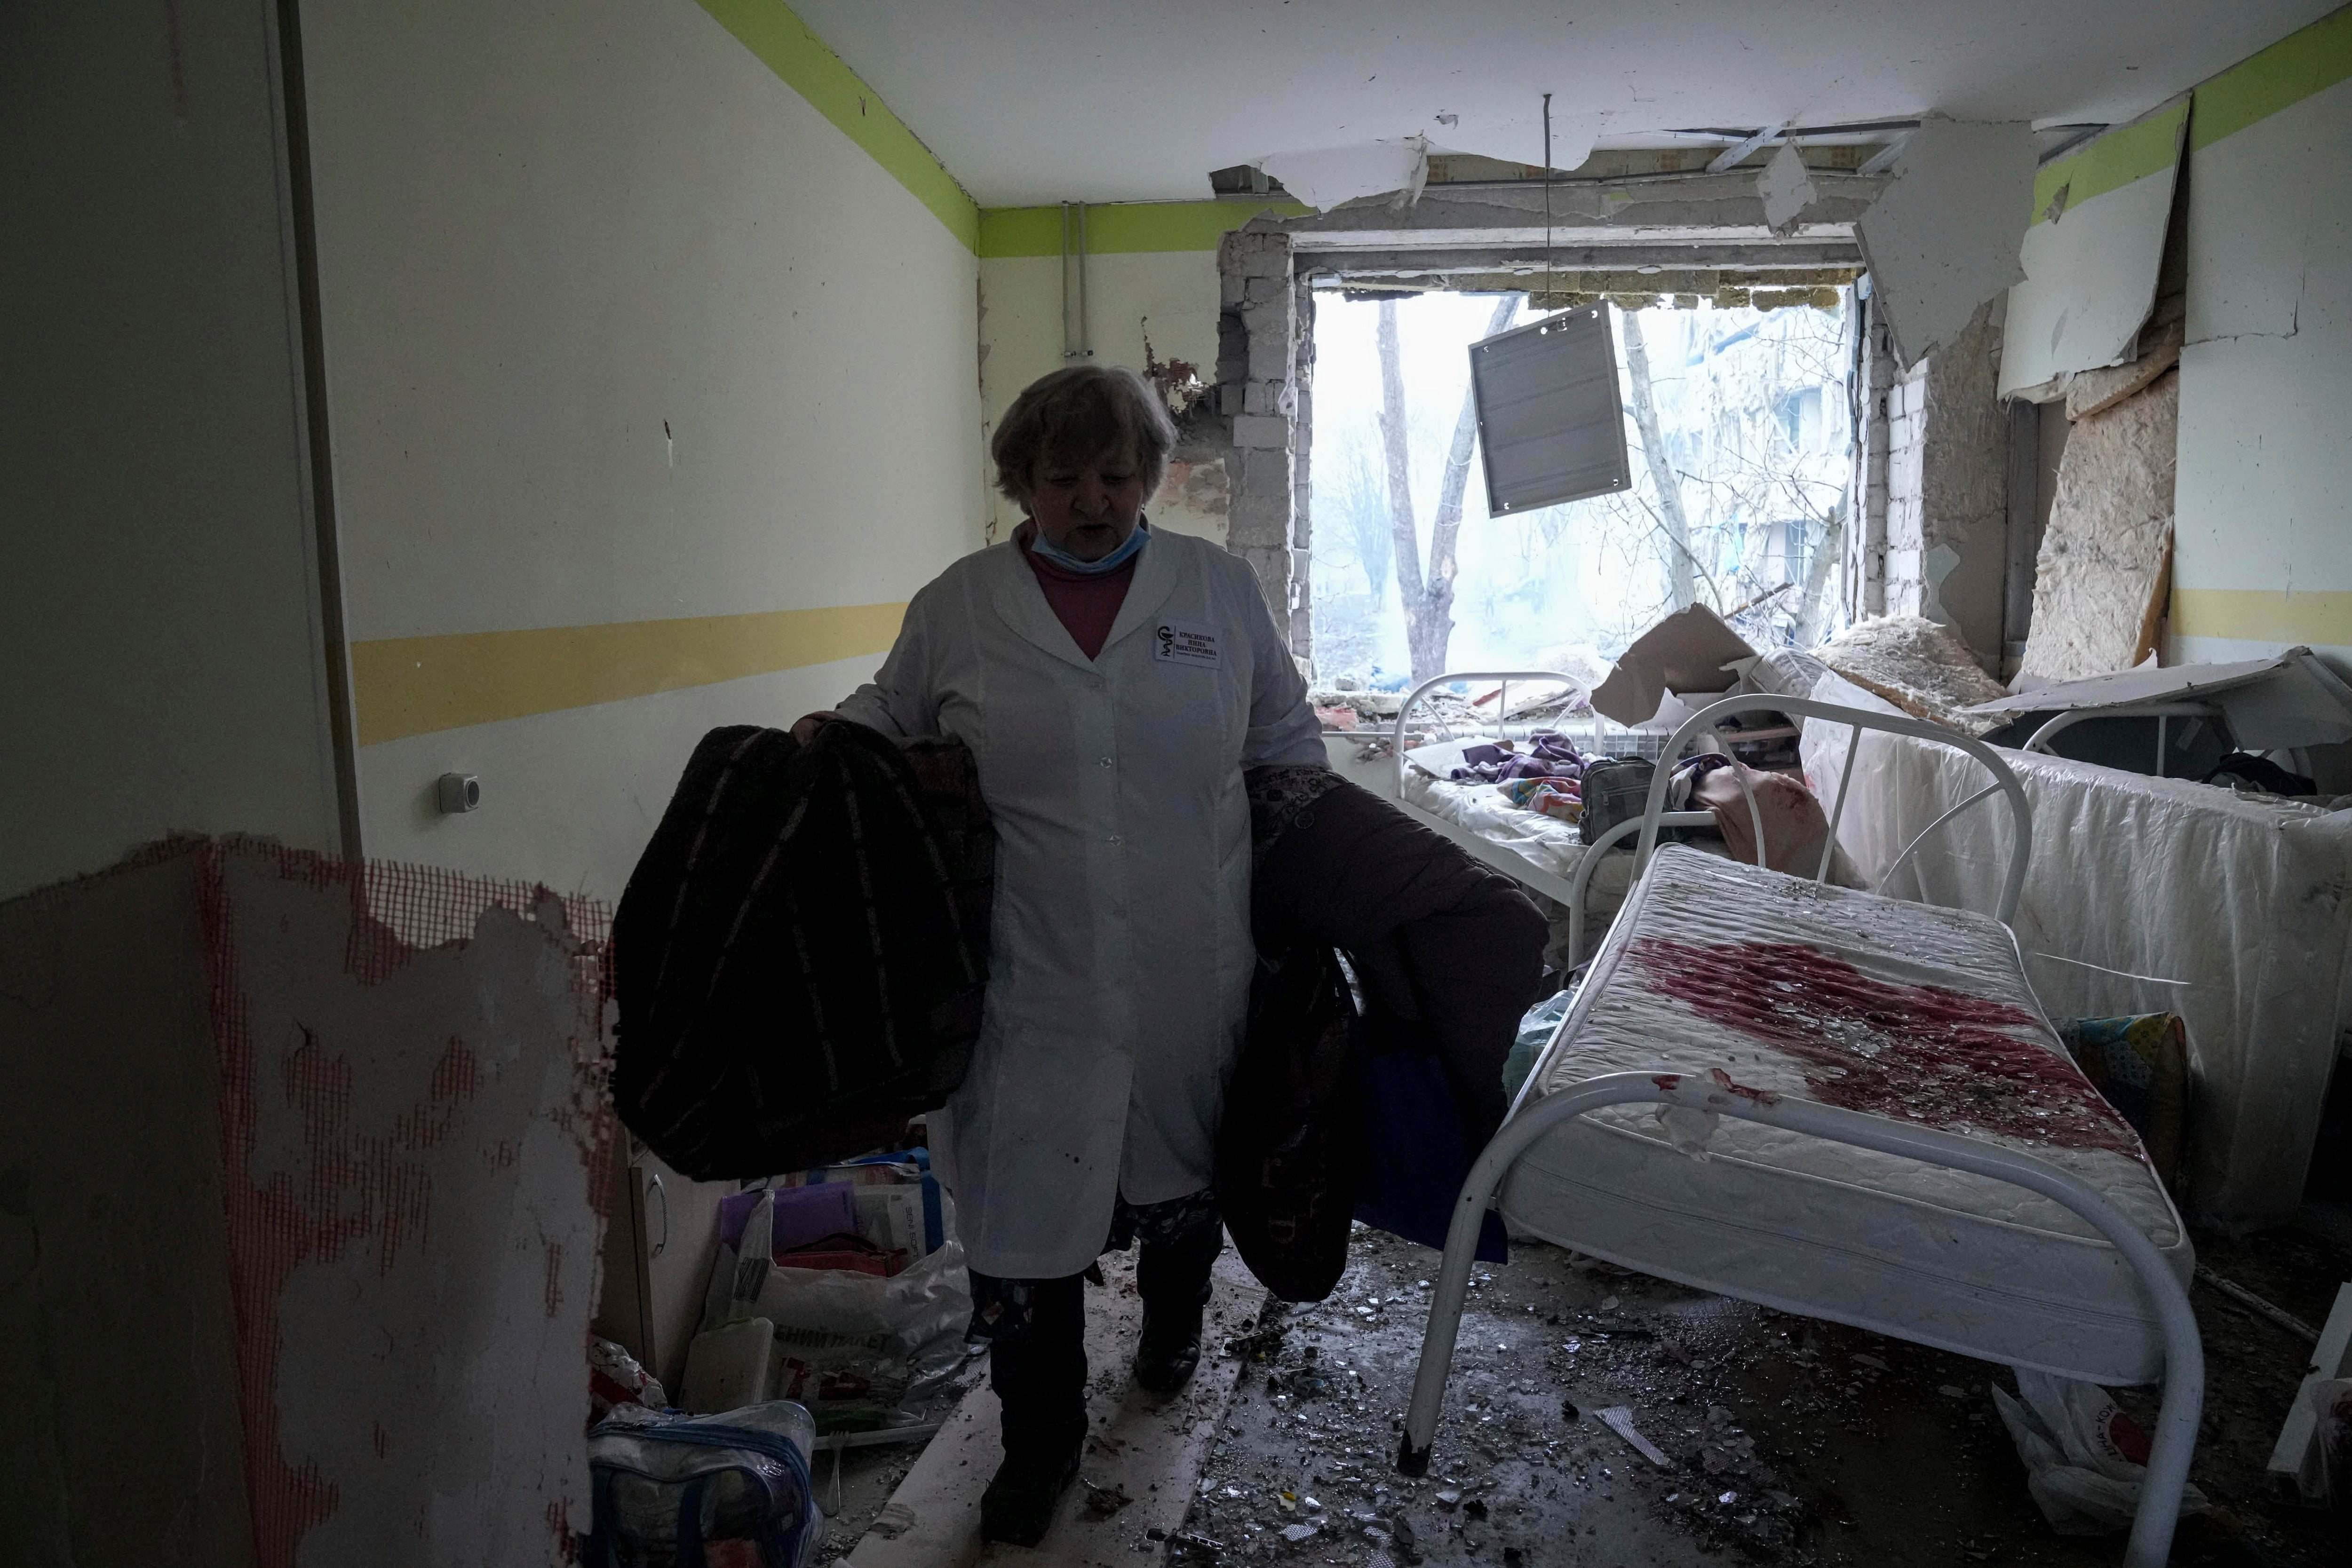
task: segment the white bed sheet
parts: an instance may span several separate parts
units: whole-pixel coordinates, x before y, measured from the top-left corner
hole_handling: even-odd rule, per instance
[[[1621,1071],[1725,1071],[1739,1084],[1826,1101],[2027,1149],[2084,1179],[2146,1231],[2187,1283],[2194,1257],[2183,1227],[2128,1127],[2070,1063],[2026,984],[2007,929],[1987,916],[1829,887],[1666,845],[1616,923],[1536,1081],[1539,1095]],[[1541,1139],[1515,1165],[1501,1200],[1510,1222],[1546,1239],[1660,1277],[1968,1354],[2110,1383],[2148,1382],[2162,1369],[2161,1332],[2127,1263],[2063,1207],[2004,1183],[1741,1121],[1683,1127],[1651,1107],[1622,1107],[1576,1119]]]
[[[2282,1221],[2298,1207],[2352,989],[2352,815],[2035,753],[2004,752],[2032,805],[2034,846],[2014,926],[2034,988],[2055,1018],[2174,1012],[2185,1018],[2196,1069],[2185,1205],[2200,1220],[2234,1228]],[[1839,834],[1843,847],[1874,881],[1920,831],[1983,784],[1982,768],[1951,748],[1866,730]],[[1978,910],[1993,907],[2010,849],[2007,810],[1988,801],[1941,827],[1884,890],[1896,896]],[[1809,723],[1804,759],[1817,789],[1834,789],[1850,730]],[[1872,707],[1875,700],[1832,677],[1813,694],[1823,700]]]
[[[1491,783],[1459,783],[1437,779],[1416,768],[1407,766],[1402,797],[1406,803],[1474,832],[1483,840],[1511,850],[1563,880],[1572,880],[1588,850],[1575,823],[1514,805]],[[1630,853],[1613,853],[1594,871],[1588,914],[1604,914],[1620,904],[1630,880]]]
[[[1555,904],[1561,904],[1587,850],[1576,824],[1512,805],[1491,784],[1446,781],[1408,763],[1400,796],[1393,758],[1385,753],[1368,759],[1359,758],[1366,735],[1326,735],[1334,768],[1356,782],[1418,812],[1486,862]],[[1595,872],[1587,894],[1588,927],[1597,931],[1621,904],[1630,880],[1631,853],[1612,852]]]

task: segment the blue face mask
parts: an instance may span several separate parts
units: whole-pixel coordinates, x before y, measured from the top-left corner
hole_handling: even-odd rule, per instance
[[[1102,575],[1116,570],[1136,557],[1145,545],[1149,524],[1139,518],[1137,527],[1117,549],[1099,560],[1082,560],[1053,545],[1040,530],[1034,532],[1028,546],[1034,553],[1061,569],[1081,575],[1090,576]]]

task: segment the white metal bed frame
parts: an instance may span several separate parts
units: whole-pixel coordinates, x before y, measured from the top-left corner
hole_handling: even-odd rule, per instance
[[[1528,1103],[1530,1092],[1568,1033],[1565,1019],[1501,1128],[1473,1165],[1454,1210],[1396,1464],[1408,1477],[1426,1474],[1480,1227],[1516,1160],[1546,1134],[1571,1118],[1611,1105],[1645,1103],[1676,1106],[1753,1122],[2010,1183],[2060,1203],[2092,1225],[2126,1260],[2154,1304],[2165,1347],[2165,1388],[2126,1556],[2126,1568],[2159,1568],[2167,1562],[2197,1436],[2205,1380],[2201,1342],[2187,1292],[2147,1236],[2081,1179],[2026,1152],[1887,1118],[1668,1071],[1609,1073]],[[1758,694],[1727,698],[1703,708],[1675,731],[1651,789],[1635,859],[1637,878],[1654,852],[1670,764],[1694,738],[1733,713],[1767,710],[1843,724],[1852,731],[1827,843],[1833,846],[1864,728],[1875,729],[1956,747],[1985,764],[1996,781],[1942,814],[1906,846],[1897,864],[1947,821],[1998,791],[2008,798],[2016,837],[1997,916],[2006,927],[2015,913],[2031,849],[2032,811],[2022,788],[1991,747],[1918,720],[1793,697]],[[1814,886],[1825,883],[1832,851],[1825,847]]]
[[[1564,881],[1556,873],[1534,863],[1517,852],[1428,811],[1404,797],[1410,715],[1427,695],[1440,687],[1459,681],[1493,680],[1502,683],[1496,699],[1496,733],[1498,741],[1507,740],[1508,686],[1513,680],[1554,682],[1565,685],[1579,698],[1589,699],[1590,690],[1577,678],[1555,670],[1448,671],[1413,686],[1400,707],[1391,731],[1392,781],[1390,794],[1394,802],[1495,868],[1568,907],[1570,923],[1568,954],[1571,964],[1580,960],[1586,904],[1593,873],[1607,852],[1643,825],[1637,818],[1615,825],[1589,845],[1572,878]],[[1758,864],[1767,863],[1760,810],[1744,773],[1738,777],[1754,824]],[[1659,821],[1667,827],[1714,827],[1716,820],[1711,810],[1662,812]],[[1670,762],[1661,760],[1659,778],[1664,779],[1671,771]]]

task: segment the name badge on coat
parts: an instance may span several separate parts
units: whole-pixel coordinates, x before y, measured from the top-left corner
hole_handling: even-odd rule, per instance
[[[1170,622],[1159,623],[1154,630],[1154,657],[1157,661],[1209,668],[1220,668],[1222,662],[1219,633],[1214,630],[1200,625]]]

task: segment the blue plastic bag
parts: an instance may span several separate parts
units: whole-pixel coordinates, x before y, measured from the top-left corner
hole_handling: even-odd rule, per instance
[[[1362,1065],[1368,1155],[1368,1173],[1354,1212],[1366,1224],[1423,1246],[1443,1249],[1454,1206],[1472,1164],[1454,1096],[1439,1060],[1432,1054],[1406,1049],[1365,1055]],[[1494,1263],[1507,1262],[1507,1237],[1499,1214],[1490,1210],[1484,1217],[1475,1260]]]

